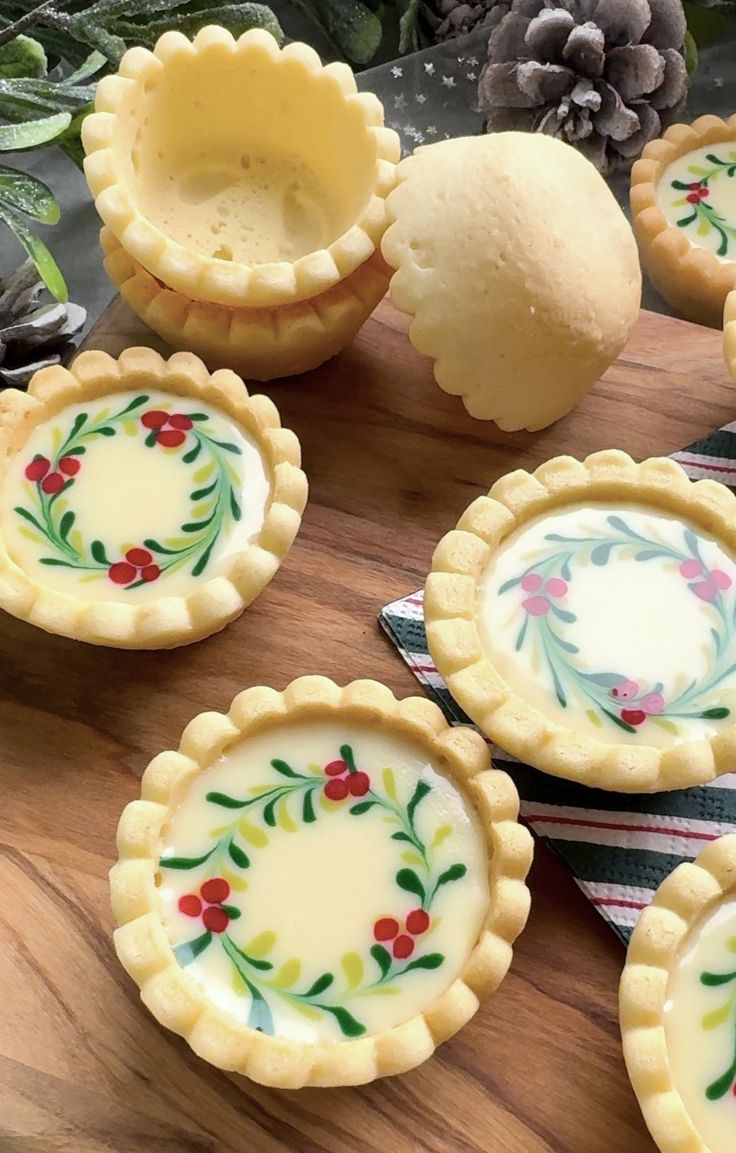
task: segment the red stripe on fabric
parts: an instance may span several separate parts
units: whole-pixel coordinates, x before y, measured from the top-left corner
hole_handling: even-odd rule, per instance
[[[625,908],[637,909],[641,910],[647,907],[648,903],[629,899],[616,898],[596,897],[591,896],[590,899],[595,906],[611,906]]]
[[[690,465],[690,467],[725,473],[736,473],[736,467],[728,466],[721,464],[711,464],[703,461],[690,459],[679,454],[675,454],[675,458],[677,462],[684,466]]]
[[[415,672],[432,673],[437,673],[437,668],[433,665],[429,665],[413,664],[412,667]]]
[[[711,841],[718,839],[721,833],[708,833],[686,828],[681,829],[647,825],[636,825],[548,815],[544,814],[536,815],[525,811],[524,818],[531,823],[550,824],[625,832],[639,832]]]

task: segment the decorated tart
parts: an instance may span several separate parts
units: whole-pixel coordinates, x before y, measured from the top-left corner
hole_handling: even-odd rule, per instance
[[[84,119],[85,172],[100,215],[132,259],[163,284],[188,298],[237,308],[273,307],[313,298],[338,284],[373,256],[385,227],[385,196],[392,186],[399,147],[397,134],[383,127],[383,109],[375,96],[357,92],[352,70],[340,62],[323,67],[314,50],[296,42],[280,50],[272,35],[253,29],[236,40],[223,28],[210,26],[199,32],[193,42],[177,31],[165,32],[151,52],[137,46],[124,55],[118,73],[98,83],[94,113]]]
[[[120,859],[111,873],[116,948],[122,964],[140,987],[142,999],[159,1022],[185,1037],[196,1053],[213,1064],[276,1087],[358,1084],[415,1067],[473,1016],[481,998],[499,986],[511,962],[512,944],[528,917],[529,897],[525,882],[532,855],[530,834],[517,823],[518,797],[509,777],[492,769],[486,743],[469,728],[449,728],[437,707],[420,698],[399,701],[377,682],[359,681],[341,689],[323,677],[303,677],[280,693],[268,688],[252,688],[237,696],[227,716],[203,713],[186,728],[179,750],[155,756],[143,778],[142,799],[127,805],[117,830]]]
[[[0,607],[46,630],[94,643],[133,648],[172,647],[206,637],[240,614],[273,577],[298,531],[307,491],[296,436],[280,426],[278,413],[267,397],[250,397],[236,374],[224,369],[210,375],[200,360],[185,352],[166,360],[147,348],[130,348],[116,360],[102,352],[85,352],[67,369],[52,366],[34,375],[27,394],[7,389],[0,402]]]
[[[664,881],[650,908],[643,913],[632,938],[620,993],[621,1026],[628,1072],[650,1130],[662,1153],[732,1153],[736,1128],[736,834],[718,839],[701,853],[696,862],[681,865]]]
[[[654,284],[668,302],[687,319],[721,328],[725,298],[736,285],[736,138],[736,115],[725,121],[709,114],[688,125],[671,125],[662,138],[649,143],[632,169],[630,197],[633,222],[642,260]]]
[[[202,357],[211,369],[227,365],[249,380],[264,380],[311,371],[342,350],[349,343],[386,293],[390,274],[378,251],[340,283],[311,299],[275,308],[235,308],[192,300],[160,283],[127,253],[107,227],[100,232],[106,271],[128,305],[147,325],[173,347],[187,349]]]
[[[653,791],[701,784],[732,768],[736,745],[736,498],[722,485],[706,480],[692,485],[678,464],[663,458],[637,464],[622,452],[607,450],[579,462],[567,456],[548,461],[532,475],[519,470],[499,480],[487,495],[474,501],[437,548],[426,587],[425,612],[430,653],[454,697],[485,734],[510,753],[547,772],[595,786],[623,791]]]

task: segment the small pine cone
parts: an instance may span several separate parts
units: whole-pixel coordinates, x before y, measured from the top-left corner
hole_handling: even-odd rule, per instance
[[[678,117],[685,102],[687,78],[684,56],[685,16],[681,0],[515,0],[490,36],[487,61],[479,79],[479,104],[487,115],[487,131],[514,129],[547,132],[579,147],[604,174],[634,161],[645,145]]]
[[[28,261],[5,279],[0,279],[0,387],[25,387],[34,373],[38,370],[60,362],[73,348],[72,340],[83,328],[86,318],[86,310],[76,304],[56,302],[38,305],[38,301],[44,287],[32,263]]]

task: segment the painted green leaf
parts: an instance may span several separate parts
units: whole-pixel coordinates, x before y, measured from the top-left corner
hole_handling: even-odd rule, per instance
[[[59,532],[62,540],[66,540],[75,522],[75,514],[71,511],[67,511],[63,515],[59,524]]]
[[[382,778],[383,788],[386,795],[393,801],[397,801],[397,794],[395,774],[392,768],[388,767],[383,769]]]
[[[250,860],[244,850],[233,841],[231,841],[228,847],[228,855],[238,868],[243,869],[249,868]]]
[[[709,987],[717,987],[728,984],[736,980],[736,972],[722,974],[718,974],[707,972],[701,974],[700,980],[703,985]]]
[[[333,974],[326,972],[316,979],[303,996],[307,998],[313,998],[318,996],[333,984],[334,980]]]
[[[267,956],[272,950],[276,942],[276,934],[271,931],[264,931],[256,936],[246,944],[245,950],[251,957],[260,958]]]
[[[702,1028],[707,1031],[711,1031],[719,1027],[729,1019],[732,1009],[732,1001],[730,1000],[718,1009],[708,1013],[702,1018]]]
[[[277,823],[276,814],[276,807],[281,796],[278,794],[264,806],[263,817],[265,824],[272,828],[275,828]]]
[[[271,765],[276,771],[285,776],[293,778],[299,778],[302,776],[294,770],[283,760],[276,758],[271,760]]]
[[[425,889],[419,877],[412,869],[406,868],[402,868],[397,873],[395,879],[398,886],[402,889],[418,896],[423,903],[426,895]]]
[[[47,531],[45,529],[40,523],[29,511],[19,506],[18,506],[13,509],[17,514],[36,528],[45,536]]]
[[[292,987],[299,978],[301,971],[301,962],[296,958],[292,958],[284,963],[270,982],[271,986],[275,988],[284,989]]]
[[[353,989],[360,985],[364,975],[364,965],[361,956],[356,952],[346,952],[341,959],[341,965],[347,984],[347,989]]]
[[[251,1007],[248,1019],[248,1024],[250,1028],[268,1035],[275,1035],[275,1029],[272,1015],[267,1002],[258,988],[251,982],[244,978],[252,999]]]
[[[196,868],[205,863],[212,855],[215,850],[216,846],[202,856],[196,857],[171,856],[160,858],[159,865],[163,868],[182,870],[187,870]]]
[[[401,972],[405,973],[415,969],[420,969],[431,970],[439,968],[444,963],[444,955],[440,953],[432,953],[419,957],[407,964]]]
[[[501,584],[498,591],[500,596],[501,595],[519,585],[522,578],[517,577],[508,580]]]
[[[610,543],[605,543],[595,547],[591,552],[590,557],[591,562],[595,565],[601,567],[605,566],[608,562],[612,550],[614,546]]]
[[[184,967],[188,965],[208,947],[212,940],[212,934],[208,931],[191,941],[176,946],[173,951],[177,961],[180,966]]]
[[[186,414],[190,420],[197,422],[206,422],[209,418],[207,414],[199,412],[190,412]]]
[[[201,452],[202,446],[201,440],[197,439],[193,447],[184,454],[182,458],[183,462],[189,464],[196,460]],[[198,479],[195,473],[195,481]]]
[[[703,718],[710,719],[722,719],[730,715],[730,709],[726,707],[715,707],[704,711],[699,715]]]
[[[245,950],[239,948],[232,940],[226,932],[220,938],[223,948],[244,980],[248,981],[248,967],[260,971],[268,971],[273,968],[272,964],[268,961],[252,955]]]
[[[239,446],[233,443],[227,442],[222,442],[211,438],[213,444],[224,450],[238,455],[242,455],[242,452]]]
[[[379,802],[370,799],[369,801],[360,802],[354,805],[349,810],[350,815],[360,815],[366,812]]]
[[[242,514],[241,507],[232,489],[230,490],[230,508],[232,516],[235,521],[240,521]]]
[[[375,944],[370,948],[370,953],[378,966],[382,977],[388,972],[392,965],[391,957],[387,950],[379,944]]]
[[[413,819],[416,809],[423,799],[431,791],[431,786],[424,780],[418,781],[413,794],[407,806],[407,813],[410,823],[413,824]]]
[[[199,559],[192,569],[192,576],[198,576],[203,572],[208,563],[212,552],[217,541],[216,535],[201,555]]]
[[[736,1075],[736,1066],[732,1066],[719,1078],[708,1087],[706,1091],[706,1096],[709,1101],[715,1101],[720,1099],[727,1095],[732,1088]]]
[[[302,811],[302,818],[305,823],[313,823],[316,819],[313,800],[314,795],[313,790],[310,789],[305,792],[304,797]]]
[[[357,771],[357,767],[352,746],[347,744],[345,744],[340,747],[340,757],[347,763],[349,771],[352,773]]]
[[[207,801],[225,808],[232,809],[237,809],[245,807],[251,802],[248,800],[242,801],[220,792],[216,791],[211,791],[206,794]]]
[[[461,863],[455,863],[439,876],[435,889],[439,889],[441,886],[460,879],[466,875],[467,871],[467,867]]]
[[[345,1008],[337,1006],[325,1006],[321,1007],[335,1017],[343,1035],[350,1037],[356,1037],[366,1033],[366,1027],[362,1024],[351,1014]]]
[[[212,494],[218,486],[218,481],[212,482],[212,484],[194,491],[190,495],[190,500],[193,502],[199,501]]]
[[[108,565],[110,563],[108,558],[106,552],[103,542],[99,540],[92,540],[90,547],[91,554],[96,563]]]
[[[231,920],[238,920],[241,916],[241,910],[237,906],[226,904],[222,905],[222,907],[227,914]]]

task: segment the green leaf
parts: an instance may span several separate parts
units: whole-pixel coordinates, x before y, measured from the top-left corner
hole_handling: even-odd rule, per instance
[[[46,534],[46,528],[27,510],[17,505],[13,510],[21,517],[31,524],[45,536]]]
[[[367,801],[361,802],[352,806],[348,812],[352,815],[361,815],[379,802],[371,800]]]
[[[212,855],[216,846],[204,855],[197,857],[191,857],[173,856],[160,858],[159,863],[160,867],[169,869],[186,870],[197,868],[208,860]]]
[[[192,449],[185,453],[182,459],[184,463],[191,463],[196,460],[200,453],[202,448],[202,443],[197,439]]]
[[[724,1097],[731,1089],[736,1077],[736,1067],[732,1066],[719,1078],[708,1087],[706,1091],[706,1096],[709,1101],[715,1101]]]
[[[333,974],[326,972],[316,979],[306,992],[302,996],[306,998],[313,998],[318,996],[333,984],[334,980]]]
[[[285,776],[293,778],[300,778],[301,774],[299,774],[290,767],[287,762],[277,758],[271,759],[271,765],[276,771]]]
[[[234,841],[231,841],[228,847],[228,854],[237,867],[241,869],[245,869],[249,867],[250,863],[250,859],[241,847],[237,845]]]
[[[217,541],[217,537],[213,537],[212,541],[203,552],[198,560],[192,569],[192,576],[199,576],[205,569],[215,545]]]
[[[59,136],[68,126],[71,121],[71,114],[67,112],[60,112],[50,116],[29,121],[19,124],[0,125],[0,151],[20,151],[34,148],[45,144]]]
[[[467,867],[461,863],[456,863],[451,866],[444,872],[439,877],[435,887],[435,891],[445,884],[458,880],[465,876],[467,872]]]
[[[399,831],[391,834],[391,839],[398,841],[408,842],[413,845],[415,841],[408,834],[403,831]]]
[[[321,1007],[327,1012],[334,1016],[337,1021],[343,1035],[350,1037],[356,1037],[365,1033],[367,1028],[343,1007],[326,1005]]]
[[[70,531],[74,524],[76,518],[74,512],[70,511],[65,512],[60,521],[59,528],[60,536],[62,540],[67,540]]]
[[[108,565],[110,563],[108,558],[106,552],[103,542],[99,540],[92,540],[90,547],[91,554],[96,563]]]
[[[272,1015],[268,1004],[265,998],[258,988],[250,981],[236,963],[238,971],[249,991],[252,999],[248,1022],[250,1028],[268,1035],[275,1035],[275,1029]]]
[[[238,920],[241,916],[241,910],[236,906],[224,904],[221,906],[227,914],[230,920]]]
[[[210,485],[196,490],[190,494],[190,499],[193,503],[199,501],[208,496],[218,487],[218,482],[217,480]]]
[[[736,980],[736,971],[724,974],[717,974],[708,972],[704,972],[701,976],[700,980],[703,985],[707,987],[716,987],[731,983],[732,981]]]
[[[349,60],[357,64],[366,64],[372,60],[381,42],[383,30],[381,22],[377,15],[359,0],[313,0],[313,4],[326,31]]]
[[[402,889],[418,896],[423,903],[426,895],[424,887],[419,877],[412,869],[406,868],[402,868],[396,875],[395,879],[398,886]]]
[[[726,707],[716,707],[704,711],[699,715],[703,718],[708,719],[722,719],[730,715],[730,709]]]
[[[391,967],[392,962],[390,954],[383,946],[376,944],[371,947],[370,953],[378,966],[382,977],[384,977]]]
[[[304,795],[302,814],[303,823],[312,823],[316,820],[316,816],[314,808],[313,794],[313,790],[307,790]]]
[[[339,750],[341,759],[345,761],[351,773],[357,772],[357,767],[352,746],[344,743]]]
[[[185,967],[189,964],[207,948],[212,940],[212,934],[208,931],[197,938],[174,947],[173,951],[177,961],[180,966]]]
[[[281,797],[278,793],[272,800],[268,802],[264,808],[263,817],[265,824],[272,828],[276,827],[277,820],[275,809]]]
[[[0,219],[8,225],[32,261],[40,277],[57,300],[64,302],[68,299],[67,287],[61,272],[47,247],[42,240],[31,233],[21,218],[9,207],[0,201]]]
[[[407,807],[407,814],[411,825],[413,823],[414,812],[423,799],[431,790],[431,786],[424,780],[420,780],[416,786],[412,797]]]
[[[405,966],[401,971],[401,975],[414,969],[420,969],[431,970],[439,968],[444,962],[444,955],[440,953],[431,953],[417,958]]]
[[[242,509],[234,494],[232,488],[230,491],[230,505],[232,516],[235,521],[239,521],[242,516]]]
[[[241,801],[221,792],[211,791],[206,794],[207,801],[225,808],[232,809],[238,809],[246,807],[251,802],[248,800]]]
[[[0,47],[0,78],[31,77],[39,78],[45,76],[47,71],[47,58],[42,45],[36,40],[21,34]]]

